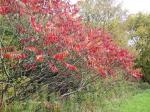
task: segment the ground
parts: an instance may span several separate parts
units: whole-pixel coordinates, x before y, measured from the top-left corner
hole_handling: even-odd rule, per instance
[[[150,90],[148,90],[144,91],[144,92],[131,97],[132,98],[128,98],[126,102],[121,104],[119,108],[120,112],[150,112]]]

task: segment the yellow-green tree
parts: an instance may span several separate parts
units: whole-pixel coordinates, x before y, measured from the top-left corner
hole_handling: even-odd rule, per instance
[[[132,15],[131,15],[127,18],[126,25],[128,29],[129,30],[127,30],[131,40],[132,44],[132,46],[135,46],[136,50],[137,50],[139,55],[138,56],[136,60],[136,65],[137,67],[141,67],[142,69],[143,75],[144,73],[144,78],[142,78],[146,81],[150,82],[150,14],[146,14],[138,13],[140,14]]]

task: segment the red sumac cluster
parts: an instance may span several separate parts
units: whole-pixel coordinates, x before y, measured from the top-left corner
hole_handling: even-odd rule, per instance
[[[96,75],[102,76],[103,77],[107,77],[115,74],[115,68],[118,67],[124,70],[129,74],[137,78],[141,77],[140,71],[133,68],[134,64],[133,61],[134,59],[132,55],[128,53],[128,51],[120,48],[115,44],[113,42],[110,35],[100,29],[89,28],[81,23],[82,16],[81,18],[78,13],[79,9],[74,5],[72,5],[65,1],[59,0],[1,0],[0,7],[0,14],[2,15],[12,22],[12,26],[15,30],[17,35],[17,39],[19,43],[19,47],[14,51],[1,54],[1,58],[6,58],[15,61],[22,61],[22,65],[25,69],[32,68],[34,69],[38,65],[43,63],[49,67],[49,71],[53,73],[57,73],[61,75],[63,74],[67,76],[68,74],[72,74],[76,77],[82,76],[82,71],[85,70],[89,71],[90,70],[95,71]]]

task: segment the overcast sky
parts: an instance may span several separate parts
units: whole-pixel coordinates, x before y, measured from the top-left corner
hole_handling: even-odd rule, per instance
[[[129,13],[134,13],[141,12],[150,13],[150,0],[119,0],[117,1],[122,2],[123,8],[127,9],[128,11],[129,9]]]
[[[117,0],[115,1],[122,2],[122,4],[123,8],[128,10],[130,14],[131,13],[136,13],[141,12],[150,13],[150,0]],[[74,4],[75,2],[76,1],[78,0],[71,0]]]

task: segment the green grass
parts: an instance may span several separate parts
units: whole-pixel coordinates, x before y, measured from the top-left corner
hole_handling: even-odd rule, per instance
[[[121,104],[119,108],[119,112],[150,112],[150,90],[147,90],[143,92],[144,93],[138,94],[137,95],[130,97],[132,98],[128,98],[126,102]]]
[[[105,80],[104,83],[100,82],[101,81],[95,82],[97,83],[93,85],[89,85],[87,89],[75,94],[74,94],[69,97],[65,99],[59,99],[59,96],[56,94],[51,94],[50,96],[50,100],[49,102],[45,104],[46,99],[47,95],[44,92],[35,94],[34,96],[21,102],[16,100],[12,104],[8,105],[4,104],[3,108],[0,112],[150,112],[150,90],[146,89],[149,87],[141,85],[143,89],[138,88],[136,83],[133,83],[132,85],[125,81],[124,80],[118,81],[111,80]],[[47,108],[47,104],[51,104],[51,108]]]

